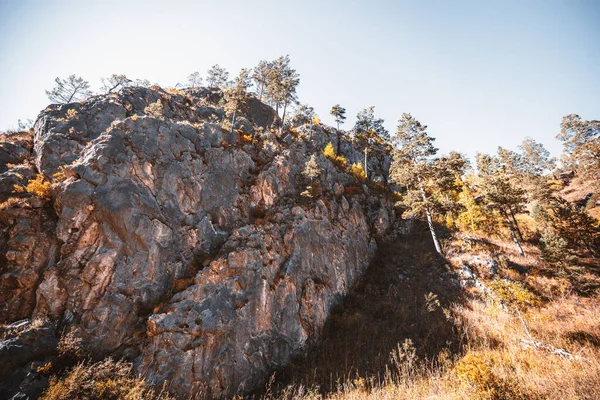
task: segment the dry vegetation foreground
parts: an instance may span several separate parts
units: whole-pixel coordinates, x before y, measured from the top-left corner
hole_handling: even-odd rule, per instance
[[[413,234],[383,246],[365,277],[332,316],[324,329],[322,341],[286,369],[275,374],[264,393],[256,396],[266,399],[600,399],[600,305],[597,270],[598,260],[582,260],[587,266],[558,271],[546,267],[540,260],[539,250],[534,245],[525,244],[526,257],[520,257],[508,242],[455,235],[445,240],[449,263],[445,263],[436,255],[426,231],[418,227]]]
[[[444,241],[448,262],[435,253],[427,228],[418,223],[410,235],[397,238],[381,246],[368,272],[341,305],[334,310],[323,330],[322,340],[286,368],[274,374],[263,390],[247,397],[255,400],[350,399],[600,399],[600,302],[598,290],[600,263],[594,259],[582,259],[584,265],[558,271],[541,263],[539,250],[531,244],[524,245],[526,256],[520,257],[508,241],[447,233]],[[92,364],[80,364],[58,379],[53,377],[43,399],[89,398],[94,399],[171,399],[168,388],[150,388],[133,372],[131,364],[107,360]]]

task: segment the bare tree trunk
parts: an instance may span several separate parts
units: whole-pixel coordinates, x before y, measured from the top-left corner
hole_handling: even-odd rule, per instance
[[[234,111],[233,114],[231,124],[231,132],[232,134],[234,130],[234,126],[236,115],[236,111]]]
[[[454,214],[451,210],[449,213],[452,224],[455,229],[456,227],[456,223],[454,218]],[[447,193],[445,193],[445,197],[447,202],[449,203],[449,197]]]
[[[265,87],[264,82],[262,85],[261,83],[259,97],[259,101],[263,101],[262,100],[264,89],[264,85]]]
[[[509,206],[510,215],[514,224],[515,229],[518,235],[520,241],[523,242],[523,236],[521,232],[513,211],[511,207]]]
[[[439,240],[437,237],[434,227],[431,214],[429,208],[425,208],[426,212],[427,220],[430,231],[435,248],[438,253],[442,256],[444,256],[441,247]],[[425,197],[424,193],[422,197]]]
[[[286,111],[288,103],[289,102],[285,101],[283,111],[282,118],[281,122],[280,133],[284,131],[283,130],[285,119]]]
[[[524,252],[521,246],[517,236],[515,230],[505,209],[503,207],[502,212],[504,215],[510,231],[514,242],[521,256],[524,256]]]
[[[289,102],[285,101],[282,115],[282,126],[283,126],[285,121],[286,113],[288,103]]]
[[[365,176],[368,181],[368,163],[367,165],[368,159],[368,141],[365,145],[364,153],[364,166]]]
[[[434,227],[431,213],[429,207],[425,207],[426,215],[429,228],[436,251],[444,258],[444,255],[438,238],[437,237]],[[424,190],[422,186],[420,188],[423,201],[426,203],[427,201],[427,197]],[[421,180],[419,177],[419,183]]]

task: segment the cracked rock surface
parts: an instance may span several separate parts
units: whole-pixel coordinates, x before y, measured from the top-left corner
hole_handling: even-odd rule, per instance
[[[320,154],[326,143],[341,140],[330,128],[317,127],[310,140],[269,129],[279,121],[274,110],[253,98],[246,106],[233,131],[223,129],[218,122],[228,118],[218,106],[220,92],[210,89],[170,94],[160,89],[128,88],[117,94],[95,96],[81,103],[48,106],[37,118],[33,134],[19,136],[17,141],[3,136],[0,145],[0,201],[7,201],[0,209],[0,321],[8,323],[27,318],[52,321],[63,329],[75,327],[93,356],[128,357],[148,380],[155,383],[170,381],[173,392],[183,397],[201,391],[221,396],[251,390],[318,336],[332,307],[337,304],[365,271],[376,249],[376,239],[383,237],[395,221],[391,200],[375,194]],[[309,156],[319,154],[321,198],[315,200],[299,196],[307,187],[301,172]],[[38,173],[52,183],[51,200],[42,200],[27,192],[15,193],[5,186],[24,185]],[[385,178],[390,162],[385,156],[373,157],[373,170]],[[345,141],[338,146],[348,160],[359,160],[362,152]],[[162,115],[146,116],[145,107],[158,101],[162,106]],[[12,366],[27,368],[30,360],[17,359]]]

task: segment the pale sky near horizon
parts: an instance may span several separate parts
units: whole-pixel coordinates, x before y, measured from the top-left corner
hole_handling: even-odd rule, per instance
[[[44,90],[52,87],[54,78],[77,74],[89,80],[96,91],[100,86],[100,78],[117,72],[132,78],[145,78],[165,86],[174,86],[194,70],[203,74],[216,62],[234,74],[242,67],[252,67],[262,60],[288,54],[302,79],[298,90],[300,101],[312,105],[325,123],[334,124],[328,110],[338,102],[347,109],[348,120],[344,128],[351,128],[358,110],[374,104],[376,115],[385,119],[387,128],[392,133],[402,112],[409,112],[428,127],[442,153],[455,150],[471,155],[478,151],[492,153],[500,146],[515,149],[526,136],[540,141],[557,157],[562,147],[555,138],[562,116],[575,112],[585,120],[600,119],[600,0],[542,1],[432,1],[288,1],[284,0],[158,1],[65,1],[0,0],[0,130],[16,126],[18,119],[35,118],[49,103]]]

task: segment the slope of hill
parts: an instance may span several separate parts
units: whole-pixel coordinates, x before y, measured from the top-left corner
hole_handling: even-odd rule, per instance
[[[562,272],[548,267],[541,259],[539,250],[531,244],[525,244],[526,257],[521,257],[509,241],[457,233],[448,236],[444,241],[449,263],[443,262],[435,252],[423,227],[417,226],[411,234],[381,246],[367,274],[348,296],[345,302],[335,309],[325,327],[322,342],[273,377],[270,384],[258,398],[271,399],[592,399],[600,398],[600,300],[598,296],[600,273],[598,260],[586,260],[585,267]]]

